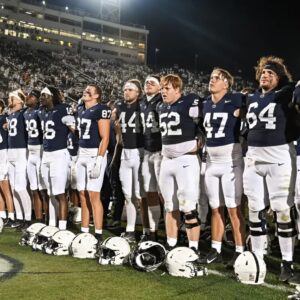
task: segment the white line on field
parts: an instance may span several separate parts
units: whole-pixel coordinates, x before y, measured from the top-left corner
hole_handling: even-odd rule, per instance
[[[290,292],[294,293],[295,291],[295,289],[288,287],[287,287],[280,285],[279,286],[266,283],[263,283],[262,286],[275,290],[283,291],[286,292]],[[228,277],[225,274],[215,270],[208,270],[208,274],[211,274],[223,277]]]

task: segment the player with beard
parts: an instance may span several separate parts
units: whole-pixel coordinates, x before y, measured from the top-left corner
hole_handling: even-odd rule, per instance
[[[161,164],[159,180],[159,186],[165,203],[166,217],[166,228],[167,242],[166,246],[169,251],[176,246],[177,242],[178,230],[180,222],[180,212],[184,213],[183,214],[187,235],[189,242],[189,247],[197,251],[200,234],[200,220],[198,216],[197,205],[199,200],[200,188],[200,160],[198,154],[197,137],[199,120],[202,114],[201,102],[198,96],[194,94],[183,96],[182,93],[183,84],[181,78],[177,75],[169,74],[161,78],[161,90],[163,101],[158,107],[162,140],[162,154],[163,158]]]
[[[79,144],[78,159],[76,164],[77,184],[77,189],[79,192],[81,205],[82,219],[81,232],[89,232],[89,226],[90,214],[93,214],[93,219],[95,227],[95,236],[100,243],[102,241],[103,219],[103,206],[100,197],[100,192],[102,187],[104,175],[107,163],[107,149],[109,141],[110,131],[110,121],[111,111],[108,106],[101,104],[101,98],[102,92],[99,86],[90,83],[86,88],[83,94],[83,105],[78,107],[77,116],[77,127],[79,131]]]
[[[41,122],[43,133],[43,153],[41,167],[41,171],[43,179],[47,187],[48,194],[50,198],[49,205],[49,225],[56,226],[57,216],[57,203],[58,205],[58,216],[59,222],[58,226],[60,230],[65,230],[67,226],[68,206],[67,200],[65,192],[68,176],[68,170],[70,161],[70,157],[67,148],[67,140],[69,132],[75,129],[75,119],[72,113],[70,106],[63,104],[60,92],[57,88],[50,86],[44,88],[41,92],[40,102],[43,109],[39,110],[38,114]]]
[[[141,118],[143,127],[144,139],[144,158],[142,164],[142,172],[144,185],[144,189],[147,194],[147,204],[150,232],[150,236],[146,235],[143,238],[148,239],[155,241],[157,240],[157,231],[161,212],[159,196],[159,189],[158,184],[161,160],[162,159],[161,152],[162,144],[161,139],[161,135],[159,127],[159,117],[156,108],[162,101],[160,90],[160,77],[155,75],[151,75],[146,78],[144,86],[145,95],[140,102],[141,114]]]
[[[269,206],[275,212],[276,218],[278,238],[282,257],[280,281],[287,281],[293,278],[293,258],[295,235],[294,192],[295,188],[296,154],[293,142],[299,133],[299,127],[295,126],[296,114],[290,106],[295,88],[290,74],[282,59],[274,56],[260,57],[256,70],[256,79],[259,83],[259,89],[253,94],[249,94],[247,98],[247,121],[249,129],[247,140],[248,148],[243,178],[244,184],[244,191],[248,198],[249,214],[249,222],[252,250],[261,257],[266,253],[267,241],[266,212]]]
[[[141,170],[141,164],[143,157],[143,152],[144,140],[140,116],[140,107],[139,102],[142,95],[142,91],[140,81],[133,79],[126,82],[123,88],[124,96],[124,101],[117,101],[113,113],[113,117],[117,122],[117,134],[122,137],[123,148],[121,156],[120,175],[120,179],[125,200],[125,204],[127,216],[127,221],[126,232],[121,235],[126,238],[131,242],[135,242],[136,208],[139,204],[140,208],[143,226],[143,234],[149,233],[148,216],[145,209],[145,199],[142,199],[143,193]]]

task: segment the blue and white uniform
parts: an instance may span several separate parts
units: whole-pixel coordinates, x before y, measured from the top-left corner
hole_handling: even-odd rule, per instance
[[[116,104],[116,116],[121,128],[122,139],[123,143],[123,148],[121,156],[120,175],[120,179],[126,202],[132,202],[132,198],[141,199],[143,196],[143,190],[141,170],[141,163],[143,159],[143,151],[144,141],[143,130],[141,120],[139,101],[136,101],[130,105],[123,101],[118,101]]]
[[[283,87],[274,89],[266,93],[262,93],[260,89],[254,93],[248,95],[247,104],[247,121],[249,130],[248,137],[248,150],[246,156],[245,170],[243,175],[244,191],[248,198],[249,214],[249,221],[252,249],[256,254],[261,256],[265,253],[267,245],[267,239],[266,216],[265,210],[269,205],[276,214],[276,218],[278,237],[283,261],[292,261],[294,245],[293,240],[295,236],[295,224],[293,218],[294,194],[296,174],[296,153],[292,137],[294,129],[292,125],[294,121],[289,106],[293,96],[294,86],[288,85]]]
[[[156,109],[158,105],[162,103],[162,98],[160,93],[149,99],[145,96],[140,102],[141,116],[144,138],[144,158],[142,164],[142,172],[144,187],[145,192],[158,192],[159,190],[158,182],[159,178],[160,168],[162,158],[161,153],[162,146],[161,135],[159,127],[159,117],[158,113]]]
[[[105,154],[101,163],[101,167],[100,176],[97,178],[90,178],[90,173],[94,166],[98,155],[101,138],[99,132],[98,121],[102,119],[110,119],[111,111],[108,106],[98,103],[97,104],[87,109],[83,106],[78,107],[77,118],[77,127],[79,131],[79,145],[78,158],[76,166],[77,180],[77,190],[80,191],[88,190],[89,191],[100,192],[102,187],[105,170],[107,163],[107,154]]]
[[[70,161],[70,156],[67,149],[67,145],[69,130],[68,126],[65,125],[65,120],[68,119],[75,121],[71,108],[65,104],[58,104],[53,107],[53,109],[48,111],[44,109],[38,110],[38,115],[41,122],[43,133],[43,153],[41,169],[43,179],[47,186],[48,193],[50,196],[54,196],[64,194],[67,182],[69,165]]]
[[[196,137],[198,130],[198,125],[196,121],[202,114],[201,107],[201,101],[197,95],[191,94],[180,98],[174,103],[170,105],[162,103],[158,106],[158,110],[160,123],[160,129],[162,137],[162,153],[163,157],[160,170],[159,183],[160,189],[165,202],[165,208],[167,212],[179,210],[183,212],[189,212],[195,210],[199,199],[200,189],[200,160],[198,154]]]
[[[13,195],[16,214],[17,219],[21,220],[25,219],[27,221],[31,220],[32,209],[31,200],[29,195],[27,191],[27,174],[26,170],[27,162],[27,139],[28,139],[24,117],[24,109],[9,114],[7,118],[8,124],[8,151],[9,173],[9,179],[11,187],[13,191]]]
[[[206,137],[207,161],[205,175],[205,186],[210,206],[214,209],[224,205],[229,208],[233,208],[239,206],[241,201],[243,186],[242,178],[243,172],[243,161],[241,145],[239,144],[240,120],[239,115],[236,115],[242,105],[242,99],[243,95],[239,93],[226,93],[218,102],[214,103],[211,96],[203,101],[203,113],[204,119],[203,123],[206,133]]]
[[[248,145],[248,150],[246,156],[246,162],[244,176],[244,189],[249,201],[249,207],[251,210],[260,211],[270,204],[272,210],[278,211],[290,208],[294,202],[291,196],[294,191],[295,181],[295,148],[289,137],[290,132],[289,127],[289,113],[288,104],[292,98],[293,87],[286,87],[279,90],[273,90],[265,94],[259,90],[252,94],[248,95],[247,104],[247,120],[249,131],[247,139]],[[266,185],[267,186],[269,200],[265,197]]]
[[[38,116],[38,109],[32,109],[28,108],[24,113],[24,117],[26,126],[26,130],[28,134],[28,151],[27,172],[31,190],[38,190],[36,189],[43,190],[47,188],[42,178],[40,170],[43,150],[42,146],[43,142],[43,134],[39,117]]]
[[[7,157],[8,139],[8,131],[2,127],[7,123],[7,114],[2,114],[4,115],[0,115],[0,181],[4,180],[8,180],[8,162]]]

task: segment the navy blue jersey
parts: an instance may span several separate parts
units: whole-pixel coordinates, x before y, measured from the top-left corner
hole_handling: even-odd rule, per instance
[[[53,107],[53,110],[48,111],[44,109],[38,111],[38,115],[41,121],[42,128],[43,132],[43,147],[44,151],[49,152],[65,149],[67,148],[67,143],[68,139],[67,139],[69,132],[69,128],[62,122],[62,118],[69,115],[72,115],[72,110],[70,106],[65,104],[58,104]]]
[[[8,132],[7,130],[3,128],[3,125],[7,123],[7,114],[2,114],[4,115],[0,115],[0,150],[7,149],[8,147]]]
[[[149,102],[146,97],[146,96],[142,99],[140,103],[141,115],[144,137],[144,149],[149,150],[147,151],[153,152],[160,151],[162,147],[161,135],[159,127],[159,117],[158,113],[156,109],[159,104],[162,103],[162,98],[160,93],[153,97]]]
[[[234,112],[238,109],[241,108],[243,96],[241,93],[228,93],[218,102],[214,104],[210,96],[205,100],[203,102],[203,114],[204,118],[203,125],[205,129],[207,138],[206,142],[208,147],[222,146],[234,143],[239,143],[239,135],[241,123],[240,118],[234,116]]]
[[[79,144],[79,139],[76,133],[70,132],[68,135],[68,137],[67,148],[70,155],[71,156],[77,156],[78,152]]]
[[[165,103],[161,103],[157,108],[159,115],[160,125],[160,129],[162,137],[162,145],[170,145],[190,141],[195,140],[198,130],[198,126],[196,122],[197,117],[198,119],[202,113],[202,103],[197,95],[193,94],[189,94],[191,95],[183,96],[174,103],[170,105]]]
[[[295,143],[295,145],[297,156],[300,156],[300,137]]]
[[[24,116],[26,127],[26,129],[28,133],[28,145],[42,145],[43,143],[43,134],[41,126],[41,123],[38,114],[38,109],[28,109],[24,112]]]
[[[139,101],[137,101],[132,104],[127,104],[123,101],[118,101],[115,106],[116,110],[116,114],[120,124],[122,134],[123,146],[126,149],[131,149],[142,148],[144,145],[144,140],[143,131],[140,113],[140,108]]]
[[[21,110],[16,112],[11,113],[7,118],[9,131],[8,129],[8,147],[11,149],[22,148],[27,148],[27,141],[28,137],[24,118],[24,109]]]
[[[261,147],[270,146],[283,145],[294,140],[297,133],[297,130],[294,124],[295,122],[293,111],[288,107],[292,99],[294,88],[292,85],[288,85],[278,90],[273,90],[265,94],[264,94],[259,90],[253,94],[249,94],[247,100],[247,114],[246,116],[249,130],[247,140],[249,146]]]
[[[110,119],[111,111],[109,107],[105,105],[99,103],[94,106],[87,109],[83,106],[78,106],[77,117],[77,127],[79,131],[79,146],[82,148],[98,148],[101,142],[101,138],[99,134],[98,123],[99,119]]]

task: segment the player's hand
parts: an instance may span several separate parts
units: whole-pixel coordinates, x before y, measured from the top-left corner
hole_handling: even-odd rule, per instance
[[[90,177],[91,179],[95,179],[99,177],[100,176],[101,166],[102,161],[103,157],[101,156],[97,156],[94,166],[91,170],[90,173]]]

